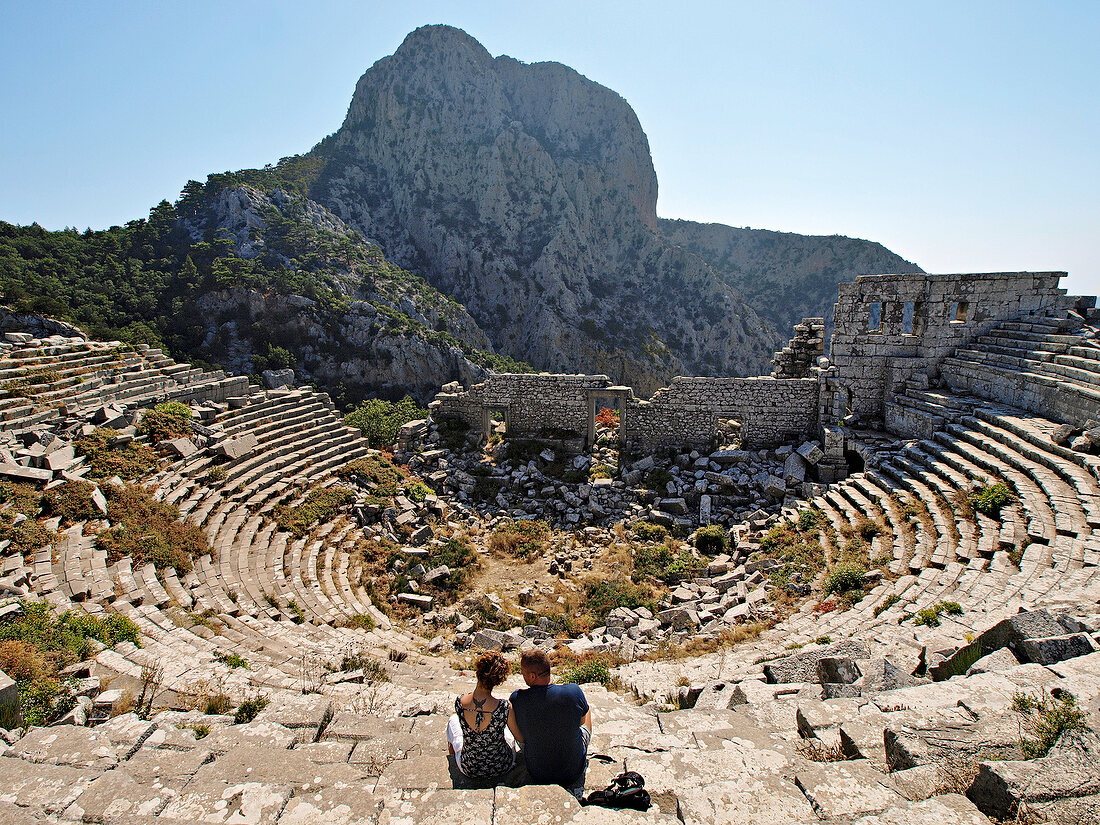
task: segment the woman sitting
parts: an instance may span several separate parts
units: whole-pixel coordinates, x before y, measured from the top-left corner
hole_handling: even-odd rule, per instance
[[[513,767],[517,750],[514,738],[508,729],[509,705],[507,700],[494,698],[491,691],[503,682],[509,673],[509,664],[498,652],[486,652],[477,659],[475,667],[477,683],[472,692],[456,698],[455,713],[450,719],[447,727],[448,753],[455,757],[456,766],[463,776],[478,784],[490,784],[499,779]]]

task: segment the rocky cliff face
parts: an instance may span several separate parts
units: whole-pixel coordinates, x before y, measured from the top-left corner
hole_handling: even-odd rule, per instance
[[[359,81],[346,120],[334,137],[317,148],[326,164],[310,194],[364,234],[379,241],[392,261],[426,274],[433,284],[462,303],[500,352],[555,371],[604,372],[643,391],[662,385],[674,374],[753,374],[763,371],[779,337],[702,259],[660,237],[655,209],[657,184],[645,135],[629,105],[615,93],[556,63],[525,65],[507,57],[494,58],[466,33],[442,25],[413,31],[394,55],[378,61]]]
[[[266,366],[294,366],[298,380],[314,382],[344,400],[373,395],[398,398],[407,393],[425,404],[441,385],[455,380],[471,383],[484,378],[486,365],[493,363],[490,340],[464,309],[418,277],[385,261],[379,250],[322,205],[277,187],[268,193],[252,185],[230,185],[182,209],[181,225],[196,243],[209,238],[226,239],[240,258],[265,260],[303,276],[288,289],[229,281],[224,289],[210,290],[195,301],[205,333],[204,355],[233,372],[252,373]],[[272,346],[285,361],[268,363]]]
[[[916,273],[923,270],[875,242],[841,236],[809,236],[781,232],[730,227],[725,225],[661,219],[657,230],[664,239],[705,260],[765,318],[784,331],[805,317],[825,317],[827,329],[831,331],[833,306],[837,295],[837,283],[854,280],[859,275]]]

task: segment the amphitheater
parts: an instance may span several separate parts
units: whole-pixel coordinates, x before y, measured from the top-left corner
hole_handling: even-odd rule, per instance
[[[761,532],[810,508],[820,512],[834,535],[848,535],[869,520],[884,527],[870,542],[883,563],[848,610],[825,603],[820,586],[738,643],[693,656],[631,656],[614,670],[614,689],[585,684],[595,723],[586,788],[598,790],[624,769],[642,774],[655,803],[646,813],[583,807],[560,787],[455,789],[448,769],[443,732],[456,695],[472,683],[441,610],[413,588],[395,613],[375,606],[354,548],[366,528],[351,510],[297,534],[280,530],[271,513],[318,487],[340,486],[339,468],[374,453],[320,392],[289,387],[261,390],[246,379],[175,363],[155,349],[92,341],[56,322],[5,314],[0,383],[43,374],[35,392],[0,397],[0,470],[7,479],[50,487],[87,473],[66,439],[100,424],[125,429],[137,411],[167,401],[184,401],[195,412],[194,437],[174,442],[142,484],[205,533],[212,549],[188,573],[109,559],[85,524],[44,523],[60,537],[50,545],[20,554],[6,547],[0,560],[0,622],[34,599],[62,611],[125,615],[140,629],[141,645],[121,642],[73,668],[83,700],[59,725],[10,730],[0,746],[0,822],[194,823],[711,823],[872,823],[1100,822],[1100,651],[1100,317],[1092,300],[1065,295],[1057,272],[974,275],[881,275],[840,285],[828,358],[820,352],[821,323],[804,322],[768,378],[681,378],[646,401],[601,376],[495,375],[476,387],[448,386],[432,406],[433,420],[404,428],[397,456],[443,474],[423,473],[437,494],[394,508],[439,539],[487,519],[446,481],[435,424],[461,418],[476,436],[500,411],[510,438],[550,427],[574,432],[586,451],[596,439],[593,414],[605,398],[618,406],[621,439],[645,455],[667,449],[696,455],[701,493],[669,524],[694,527],[716,515],[735,542],[726,558],[700,561],[704,572],[657,616],[629,615],[573,648],[603,651],[649,621],[675,643],[748,624],[768,593],[758,560]],[[722,420],[740,423],[743,450],[795,462],[769,509],[725,513],[709,497],[707,448]],[[1047,756],[1025,760],[1017,711],[1020,696],[1074,698],[1087,727],[1064,734]],[[1013,494],[998,516],[964,512],[957,493],[996,478]],[[237,704],[260,696],[268,702],[250,722],[196,709],[195,698],[214,691]],[[480,643],[555,645],[549,633],[522,633],[521,622],[509,632],[476,634]],[[143,688],[154,690],[151,712],[117,712]],[[371,679],[362,663],[380,663],[389,680]],[[430,617],[401,621],[420,605]],[[821,539],[827,564],[838,551]]]

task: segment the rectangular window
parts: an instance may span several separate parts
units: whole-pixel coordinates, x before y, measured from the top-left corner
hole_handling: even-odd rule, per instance
[[[914,333],[915,302],[908,301],[904,303],[902,321],[902,329],[904,335],[913,335]]]
[[[882,322],[883,306],[882,302],[876,302],[871,304],[869,309],[868,330],[870,332],[880,331]]]
[[[953,323],[964,323],[967,321],[969,310],[969,301],[958,301],[953,304],[951,314]]]

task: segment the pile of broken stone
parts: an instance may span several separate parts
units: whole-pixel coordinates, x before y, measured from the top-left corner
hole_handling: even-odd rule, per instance
[[[550,448],[525,461],[507,459],[507,445],[494,447],[492,464],[471,438],[461,450],[445,449],[437,425],[427,420],[408,424],[399,437],[397,458],[419,473],[437,490],[486,515],[545,519],[550,525],[567,529],[581,525],[609,525],[619,521],[646,521],[687,530],[713,523],[731,526],[758,510],[774,512],[797,499],[810,499],[823,489],[812,480],[826,453],[817,441],[765,450],[721,449],[702,454],[699,450],[648,454],[620,464],[618,451],[601,452],[599,445],[591,453],[567,457],[570,471],[586,477],[593,466],[604,464],[618,469],[618,477],[567,481],[546,475],[545,470],[563,457]],[[669,478],[660,489],[651,489],[647,483],[654,471],[664,471]]]
[[[1059,446],[1064,447],[1080,453],[1100,454],[1100,421],[1090,420],[1083,425],[1062,424],[1055,427],[1051,434],[1051,441]]]

